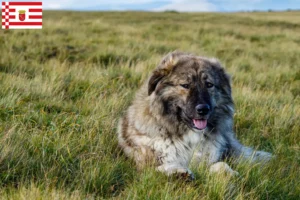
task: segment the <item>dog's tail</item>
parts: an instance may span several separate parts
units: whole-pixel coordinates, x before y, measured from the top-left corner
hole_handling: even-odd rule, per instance
[[[262,151],[259,151],[249,147],[247,147],[241,144],[238,140],[234,138],[231,142],[231,154],[234,159],[237,159],[237,161],[250,161],[251,163],[255,163],[259,162],[260,163],[265,163],[271,160],[274,156],[270,153]]]

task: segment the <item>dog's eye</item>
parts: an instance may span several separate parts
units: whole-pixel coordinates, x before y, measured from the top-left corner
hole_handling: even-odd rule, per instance
[[[180,86],[186,89],[189,89],[189,84],[180,84]]]
[[[206,82],[206,87],[208,88],[212,88],[214,85],[212,83],[208,82]]]

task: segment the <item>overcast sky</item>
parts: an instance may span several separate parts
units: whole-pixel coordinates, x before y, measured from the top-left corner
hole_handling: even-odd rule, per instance
[[[80,10],[134,10],[157,11],[171,10],[184,11],[191,11],[189,12],[198,11],[218,11],[222,12],[227,11],[235,11],[258,10],[268,10],[270,9],[275,10],[300,9],[300,0],[42,0],[44,9],[57,9]],[[20,0],[6,0],[9,1],[22,1]],[[41,1],[39,0],[29,0],[32,1]]]

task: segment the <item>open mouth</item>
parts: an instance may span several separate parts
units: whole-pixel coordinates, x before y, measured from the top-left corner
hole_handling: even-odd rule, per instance
[[[202,130],[206,128],[207,126],[207,120],[205,119],[193,119],[193,123],[194,127],[195,128],[199,130]]]
[[[203,116],[198,116],[197,119],[189,116],[181,109],[182,118],[189,127],[193,129],[202,130],[206,128],[207,126],[209,115]]]

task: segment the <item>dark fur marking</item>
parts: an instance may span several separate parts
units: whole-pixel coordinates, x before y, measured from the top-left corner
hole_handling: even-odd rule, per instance
[[[226,142],[222,147],[221,149],[220,147],[220,154],[221,152],[220,160],[222,161],[231,156],[230,148],[231,148],[229,143]]]
[[[127,134],[128,124],[128,120],[126,115],[125,115],[122,122],[122,136],[124,140],[128,146],[133,147],[134,145],[130,139],[129,139]]]
[[[150,79],[148,83],[148,95],[151,95],[153,91],[155,91],[157,85],[165,75],[164,74],[159,72],[160,71],[154,71],[153,74]]]
[[[189,146],[185,145],[184,146],[185,150],[189,151],[191,148]]]
[[[176,157],[180,157],[180,153],[179,155],[178,150],[179,149],[175,148],[176,152]]]
[[[170,106],[169,105],[170,101],[166,100],[162,100],[163,111],[162,114],[165,115],[171,114]]]

